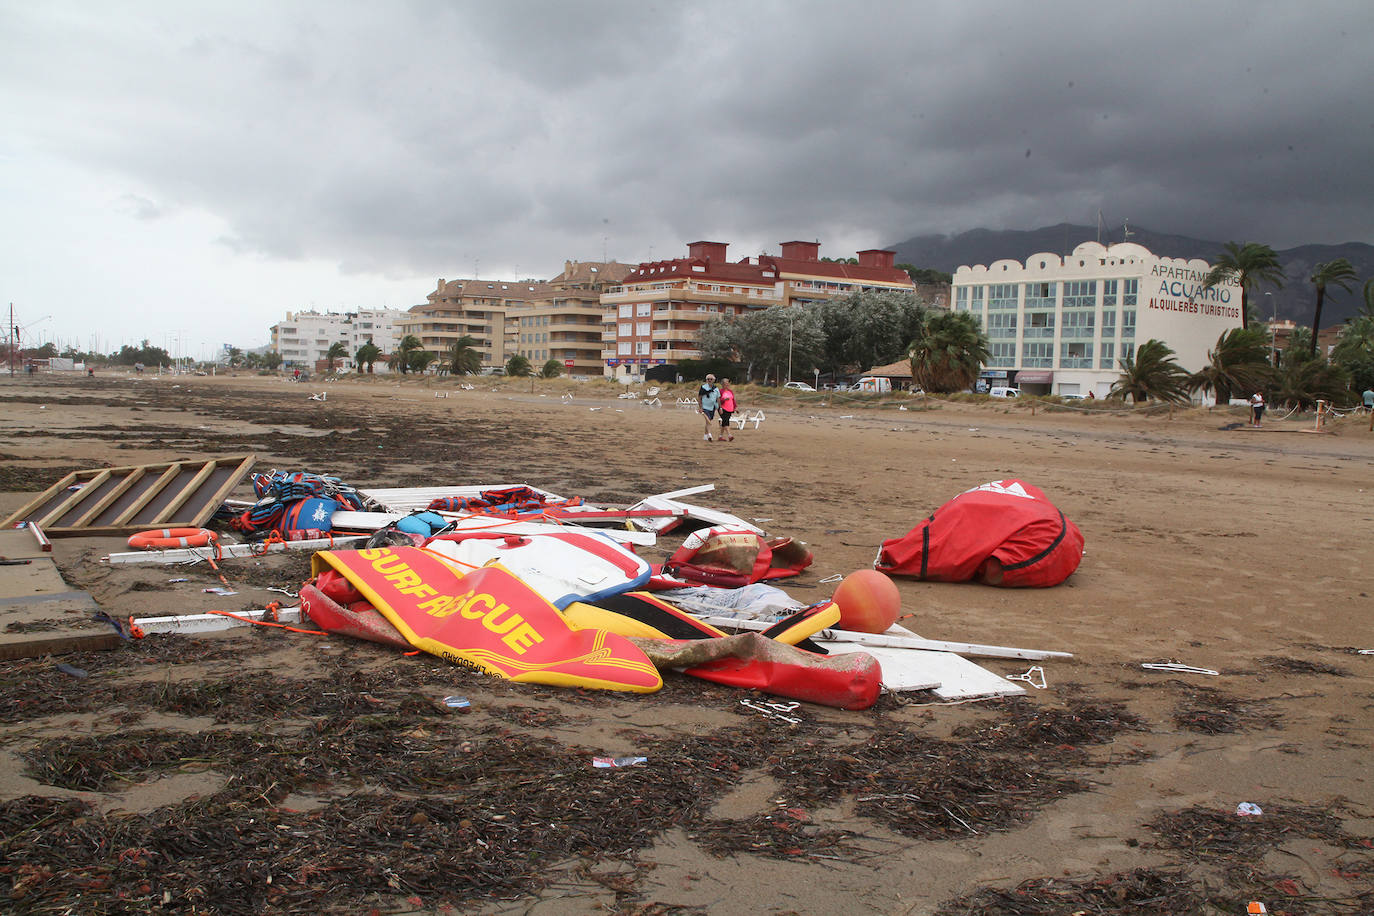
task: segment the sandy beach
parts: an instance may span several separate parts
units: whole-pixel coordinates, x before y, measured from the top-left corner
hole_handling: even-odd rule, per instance
[[[1073,652],[1043,665],[1047,686],[1022,698],[942,705],[922,693],[857,713],[806,705],[793,725],[740,706],[741,692],[672,674],[651,696],[517,686],[377,646],[257,627],[204,637],[154,636],[104,652],[3,662],[0,807],[8,913],[145,913],[377,912],[606,913],[1240,913],[1255,899],[1276,914],[1374,911],[1374,657],[1367,555],[1374,529],[1374,436],[1357,416],[1314,435],[1310,420],[1274,420],[1255,432],[1229,411],[1081,412],[996,403],[834,401],[738,389],[742,407],[767,413],[729,442],[702,442],[700,418],[662,391],[662,409],[619,398],[611,386],[511,379],[462,391],[451,380],[374,378],[299,385],[273,378],[135,377],[106,372],[95,378],[0,378],[0,512],[11,513],[68,470],[257,453],[257,468],[328,473],[360,488],[523,483],[614,505],[685,486],[715,484],[697,500],[808,543],[817,561],[800,577],[778,583],[800,601],[815,602],[834,589],[820,580],[870,566],[878,548],[966,488],[1014,477],[1040,486],[1086,536],[1080,569],[1061,587],[1036,591],[899,580],[905,624],[923,637]],[[222,562],[234,597],[203,592],[220,582],[210,567],[117,567],[101,562],[123,538],[71,537],[53,542],[63,577],[115,618],[259,608],[308,576],[308,554]],[[636,767],[595,771],[591,757],[645,755]],[[978,659],[999,675],[1024,673],[1028,661]],[[1217,671],[1217,676],[1142,669],[1170,661]],[[644,556],[660,563],[681,539],[668,534]],[[452,694],[470,699],[468,713],[443,706]],[[1265,813],[1238,818],[1243,801]]]

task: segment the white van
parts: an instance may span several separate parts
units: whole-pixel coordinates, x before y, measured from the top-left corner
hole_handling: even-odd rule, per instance
[[[865,393],[887,394],[892,392],[892,388],[891,379],[887,377],[862,377],[855,385],[852,390]]]
[[[989,389],[989,396],[997,398],[1014,398],[1019,397],[1020,392],[1018,388],[995,386]]]

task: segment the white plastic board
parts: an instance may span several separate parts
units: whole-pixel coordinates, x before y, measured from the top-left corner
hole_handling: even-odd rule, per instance
[[[970,661],[952,653],[923,650],[876,647],[863,647],[864,651],[878,659],[883,672],[883,686],[890,691],[899,692],[934,688],[934,693],[942,699],[951,700],[985,697],[1022,695],[1026,692],[1024,688]],[[831,653],[854,651],[855,643],[817,641]]]
[[[418,488],[366,489],[358,491],[366,499],[374,501],[388,512],[398,512],[406,514],[426,510],[433,501],[439,498],[476,497],[485,491],[520,486],[527,487],[549,499],[560,500],[565,498],[542,489],[521,483],[517,484],[496,484]]]
[[[510,521],[478,516],[461,515],[440,512],[440,515],[454,523],[454,530],[482,530],[524,535],[553,533],[560,531],[591,531],[619,542],[652,547],[656,541],[656,536],[651,532],[641,532],[610,528],[586,528],[566,523],[560,524],[520,521]],[[411,514],[403,512],[359,512],[340,509],[331,516],[331,524],[338,529],[362,531],[376,531]]]

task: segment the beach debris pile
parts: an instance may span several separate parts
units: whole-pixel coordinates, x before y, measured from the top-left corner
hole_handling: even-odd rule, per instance
[[[835,576],[834,597],[804,605],[774,585],[812,569],[816,558],[808,546],[794,537],[771,535],[753,521],[683,500],[715,488],[710,484],[646,497],[629,506],[600,506],[523,483],[379,489],[352,486],[335,477],[301,471],[253,474],[256,503],[225,502],[218,518],[270,548],[312,550],[311,578],[301,586],[299,608],[236,616],[245,622],[295,623],[408,651],[417,648],[459,665],[512,681],[640,693],[659,690],[666,670],[794,700],[856,710],[871,707],[882,692],[933,691],[939,700],[1024,694],[1025,677],[996,675],[967,659],[977,655],[1046,661],[1069,653],[927,641],[898,624],[901,597],[889,574],[940,578],[929,561],[885,541],[875,568]],[[1048,584],[1065,579],[1082,555],[1082,535],[1032,485],[1010,479],[977,487],[950,503],[978,506],[966,527],[985,529],[999,512],[977,501],[999,500],[1007,534],[978,559],[979,578],[988,582],[990,564],[1001,562],[1003,584]],[[638,553],[669,533],[686,535],[663,563],[650,563]],[[932,556],[950,550],[960,537],[913,533],[901,542],[924,542]],[[140,631],[181,630],[192,622],[182,617],[137,620]],[[941,509],[931,519],[956,530],[957,509]],[[110,563],[137,561],[137,556],[110,556]],[[1037,534],[1053,542],[1049,551],[1040,548]],[[223,558],[226,548],[215,542],[215,559]],[[1059,531],[1043,523],[1052,514]]]

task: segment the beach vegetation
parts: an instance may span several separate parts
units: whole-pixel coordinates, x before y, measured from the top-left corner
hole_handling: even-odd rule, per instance
[[[941,311],[930,315],[924,322],[920,332],[909,344],[908,355],[914,382],[927,392],[948,393],[967,390],[975,384],[982,367],[989,359],[988,340],[979,320],[970,312]]]
[[[347,359],[348,355],[348,349],[346,344],[340,341],[336,341],[330,345],[326,353],[327,367],[327,372],[331,374],[335,371],[335,361],[339,359]]]
[[[1109,391],[1108,397],[1123,400],[1129,396],[1135,405],[1151,399],[1172,403],[1185,404],[1189,402],[1188,386],[1189,374],[1176,362],[1175,351],[1162,341],[1152,338],[1139,345],[1133,354],[1118,361],[1120,375]]]
[[[1337,258],[1332,261],[1320,263],[1314,266],[1310,279],[1316,289],[1316,297],[1312,324],[1313,336],[1310,342],[1309,352],[1314,358],[1316,354],[1317,339],[1321,328],[1320,322],[1325,297],[1328,286],[1337,286],[1350,293],[1351,289],[1350,284],[1357,279],[1357,274],[1352,264],[1345,258]]]
[[[540,378],[551,379],[559,377],[562,373],[564,368],[563,364],[559,360],[550,358],[545,362],[539,373]]]
[[[359,347],[354,356],[356,366],[361,370],[365,369],[368,374],[373,373],[375,363],[382,355],[381,349],[369,339],[366,343]]]
[[[528,358],[519,354],[510,357],[505,364],[505,372],[506,376],[519,378],[528,377],[534,374],[533,368]]]
[[[1245,396],[1265,389],[1271,380],[1273,369],[1269,362],[1268,332],[1261,327],[1232,328],[1220,335],[1214,347],[1208,353],[1208,363],[1188,378],[1187,388],[1193,392],[1214,392],[1217,405],[1226,405],[1233,396]]]
[[[1256,288],[1261,282],[1281,288],[1286,277],[1277,254],[1270,246],[1253,242],[1228,242],[1204,280],[1204,288],[1211,288],[1226,282],[1236,282],[1240,288],[1240,327],[1245,327],[1250,321],[1247,305],[1248,293]]]
[[[476,350],[477,340],[469,335],[465,335],[452,342],[447,351],[448,370],[454,375],[475,375],[481,370],[481,354]]]

